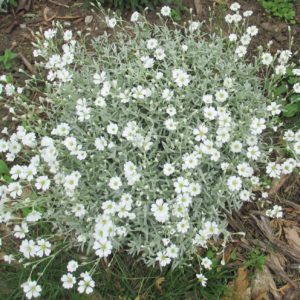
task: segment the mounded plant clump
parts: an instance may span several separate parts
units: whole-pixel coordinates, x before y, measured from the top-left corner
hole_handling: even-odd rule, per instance
[[[251,11],[239,13],[240,6],[236,3],[231,6],[232,14],[225,16],[232,33],[228,36],[208,35],[201,30],[203,24],[192,20],[184,28],[177,24],[173,30],[168,27],[170,9],[164,6],[160,12],[165,24],[158,26],[149,24],[144,16],[136,12],[131,16],[131,25],[115,17],[106,17],[108,32],[87,42],[85,37],[62,28],[59,24],[37,36],[34,53],[40,73],[30,79],[24,89],[13,85],[3,75],[0,87],[3,99],[14,100],[15,108],[10,111],[18,116],[26,110],[22,118],[23,124],[10,136],[4,128],[0,142],[0,153],[5,160],[11,163],[10,176],[1,187],[1,204],[0,221],[8,225],[10,232],[3,240],[18,238],[14,251],[5,256],[6,261],[18,260],[22,264],[34,266],[42,260],[51,259],[70,249],[87,253],[92,264],[70,261],[61,279],[64,288],[69,289],[76,285],[79,293],[91,293],[95,285],[92,275],[101,260],[109,261],[115,251],[122,250],[143,259],[147,265],[176,266],[188,263],[200,247],[204,248],[221,236],[224,246],[230,237],[226,230],[225,212],[240,208],[244,202],[256,200],[259,195],[253,191],[264,190],[267,177],[276,178],[294,171],[297,167],[300,150],[300,132],[287,131],[284,136],[291,157],[286,160],[277,158],[272,136],[281,134],[277,126],[282,99],[272,99],[271,89],[287,71],[292,53],[287,50],[275,54],[261,51],[256,59],[246,60],[247,48],[258,29],[254,26],[247,26]],[[21,286],[29,299],[41,295],[41,285],[33,269],[32,276]],[[203,270],[211,268],[211,259],[200,257],[198,279],[204,287],[207,281]],[[39,91],[39,103],[33,104],[26,90]],[[281,217],[280,206],[266,213],[271,217]],[[295,83],[294,92],[300,92],[300,85]]]

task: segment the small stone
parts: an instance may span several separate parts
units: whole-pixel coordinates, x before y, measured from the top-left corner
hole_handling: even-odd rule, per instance
[[[91,23],[93,19],[93,16],[89,15],[90,16],[86,16],[85,19],[85,24],[87,25]]]

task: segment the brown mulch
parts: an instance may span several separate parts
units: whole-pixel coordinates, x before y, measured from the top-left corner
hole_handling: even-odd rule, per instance
[[[256,202],[250,203],[244,206],[241,211],[228,215],[228,221],[231,228],[234,232],[244,232],[245,236],[235,241],[227,250],[226,256],[229,256],[232,251],[239,253],[241,260],[247,261],[245,255],[251,251],[257,249],[266,256],[265,265],[262,272],[257,272],[251,284],[255,283],[255,278],[264,271],[264,276],[259,280],[264,283],[261,289],[261,295],[253,296],[253,288],[249,282],[244,291],[252,288],[252,292],[247,297],[245,293],[244,299],[257,299],[292,300],[300,299],[300,274],[299,270],[300,262],[300,175],[291,175],[275,182],[272,189],[277,193],[270,193],[267,202],[279,205],[283,207],[284,215],[282,219],[271,219],[265,216],[264,212],[266,208],[262,207],[262,202]],[[244,274],[239,276],[245,276]]]

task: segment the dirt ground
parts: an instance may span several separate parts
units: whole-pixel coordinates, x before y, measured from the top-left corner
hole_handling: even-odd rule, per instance
[[[236,232],[246,232],[245,236],[236,240],[228,247],[226,255],[230,256],[235,250],[241,262],[247,260],[246,255],[251,249],[258,249],[266,255],[266,265],[250,280],[249,275],[245,269],[239,268],[237,279],[232,283],[233,293],[230,299],[235,299],[235,293],[244,300],[251,299],[261,300],[265,299],[286,300],[300,299],[300,274],[299,270],[300,260],[300,181],[299,176],[293,175],[284,177],[278,181],[274,182],[268,201],[281,205],[284,209],[284,218],[279,220],[270,220],[263,215],[260,203],[251,203],[247,205],[239,212],[229,216],[229,222],[232,229]],[[31,73],[33,64],[32,51],[33,33],[40,28],[50,28],[52,20],[59,20],[72,30],[89,31],[95,36],[102,33],[104,29],[99,26],[97,15],[89,10],[82,9],[81,4],[72,0],[43,0],[39,1],[19,1],[23,5],[7,14],[0,15],[0,55],[8,48],[19,54],[16,65],[12,71],[13,75],[18,81],[23,79],[17,71],[20,66]],[[252,51],[256,51],[257,46],[261,45],[265,46],[269,41],[273,41],[272,51],[275,52],[279,49],[287,49],[289,36],[288,31],[288,24],[268,15],[255,0],[239,0],[243,11],[251,9],[254,13],[249,22],[259,27],[259,34],[252,45]],[[214,0],[188,0],[184,2],[188,7],[192,7],[200,20],[208,20],[209,14],[208,7],[213,4]],[[297,23],[291,26],[291,32],[294,37],[293,51],[300,49],[300,6],[297,6]],[[226,30],[223,18],[228,10],[225,5],[217,4],[228,2],[225,0],[217,0],[216,5],[216,24]],[[11,122],[9,117],[6,121],[7,110],[0,106],[0,129]],[[149,12],[149,19],[156,23],[157,18],[154,12]],[[131,12],[124,12],[125,18],[129,18]],[[6,72],[0,69],[0,76]],[[28,2],[32,2],[30,6],[26,7]],[[183,21],[187,19],[187,16],[183,16]],[[201,10],[198,9],[201,3]]]

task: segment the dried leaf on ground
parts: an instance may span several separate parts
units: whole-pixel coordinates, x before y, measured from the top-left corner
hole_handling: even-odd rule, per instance
[[[297,227],[293,227],[289,228],[286,227],[284,228],[285,236],[289,245],[295,249],[295,250],[300,251],[300,238],[299,236]]]
[[[291,174],[286,174],[288,175],[284,175],[279,179],[274,181],[272,186],[269,192],[270,195],[274,195],[278,193],[278,192],[281,188],[287,181],[290,178]]]
[[[237,276],[235,280],[230,284],[229,292],[227,296],[226,296],[221,300],[249,300],[251,299],[250,294],[248,271],[246,267],[240,267],[237,272]]]
[[[283,271],[285,268],[287,261],[287,259],[281,254],[277,252],[273,252],[269,254],[266,259],[267,261],[268,262]]]
[[[271,273],[268,267],[267,266],[263,266],[262,270],[258,271],[257,272],[251,284],[251,295],[252,299],[259,300],[267,299],[266,300],[272,299],[269,295],[271,294],[275,300],[281,300],[282,296],[278,293],[276,285],[274,281]]]
[[[155,286],[160,293],[164,292],[163,291],[161,286],[164,281],[165,281],[165,277],[159,277],[157,278],[156,278],[155,282]]]

